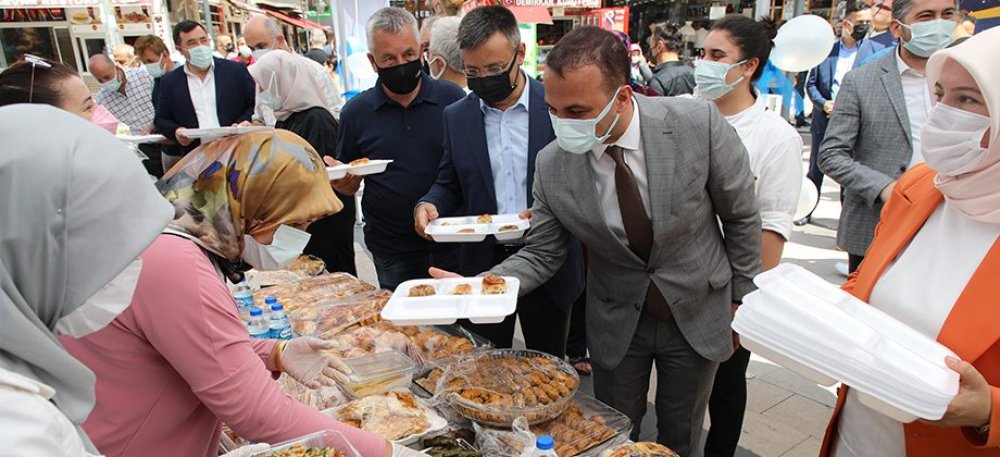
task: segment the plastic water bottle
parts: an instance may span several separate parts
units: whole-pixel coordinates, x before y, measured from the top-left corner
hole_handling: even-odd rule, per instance
[[[271,311],[271,307],[276,304],[278,304],[276,297],[272,296],[267,296],[265,299],[265,304],[263,310],[263,314],[266,318],[270,316]]]
[[[254,301],[252,292],[245,280],[239,283],[236,289],[233,293],[233,297],[236,303],[238,311],[242,320],[245,322],[249,320],[250,315],[249,314],[250,309],[254,307]]]
[[[265,339],[270,338],[270,329],[267,320],[263,317],[261,308],[253,307],[248,311],[249,317],[247,324],[248,330],[251,338]]]
[[[283,310],[283,307],[280,303],[271,304],[271,313],[268,319],[268,323],[270,330],[270,338],[275,339],[281,339],[290,340],[292,337],[292,329],[289,321]]]
[[[539,435],[536,440],[536,447],[523,455],[529,457],[558,457],[558,455],[554,449],[554,441],[552,437],[548,435]]]

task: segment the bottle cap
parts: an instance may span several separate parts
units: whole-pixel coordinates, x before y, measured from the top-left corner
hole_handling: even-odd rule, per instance
[[[276,297],[272,296],[269,296],[265,298],[265,304],[268,305],[272,305],[276,303],[277,303]]]
[[[250,316],[261,316],[262,314],[262,310],[259,308],[255,307],[251,309],[250,308],[249,314],[250,312]]]
[[[274,311],[282,311],[283,309],[283,305],[279,303],[275,303],[271,305],[271,310]]]
[[[537,449],[544,450],[551,450],[554,446],[554,442],[551,436],[547,435],[540,435],[536,441],[536,445]]]

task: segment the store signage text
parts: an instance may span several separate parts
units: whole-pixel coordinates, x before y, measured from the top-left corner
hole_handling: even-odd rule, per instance
[[[100,4],[100,0],[0,0],[0,8],[55,8],[78,7],[97,6]],[[149,4],[149,1],[123,0],[112,0],[112,4],[119,5],[133,5],[142,3]]]

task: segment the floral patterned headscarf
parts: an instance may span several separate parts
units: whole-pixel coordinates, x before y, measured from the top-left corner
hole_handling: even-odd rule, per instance
[[[229,262],[239,263],[243,247],[243,236],[267,232],[281,226],[313,221],[341,211],[343,205],[331,189],[324,164],[313,148],[299,136],[282,129],[228,137],[211,142],[192,151],[156,185],[175,209],[175,216],[168,228],[188,235],[202,247]]]

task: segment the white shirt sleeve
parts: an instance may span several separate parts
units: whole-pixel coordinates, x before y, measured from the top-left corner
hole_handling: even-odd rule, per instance
[[[764,156],[758,179],[757,188],[763,230],[771,231],[779,234],[787,240],[790,236],[801,190],[803,176],[802,163],[802,149],[803,145],[800,135],[785,135],[780,141],[775,141]]]
[[[72,423],[50,402],[40,395],[9,386],[0,385],[0,443],[4,443],[0,450],[0,456],[64,456],[69,457],[90,456],[85,450],[81,439]]]

